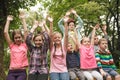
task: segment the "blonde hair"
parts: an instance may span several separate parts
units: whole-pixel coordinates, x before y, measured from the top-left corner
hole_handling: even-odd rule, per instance
[[[55,54],[56,50],[56,43],[54,43],[54,46],[55,50],[54,48],[53,58],[57,57],[56,56]],[[52,33],[53,37],[57,34],[60,34],[62,38],[62,34],[59,32],[55,31],[54,33],[53,31],[53,35]],[[62,53],[61,57],[64,58],[63,50],[62,43],[61,45],[61,49]]]
[[[106,41],[107,43],[107,39],[103,38],[101,38],[98,43],[99,45],[102,41]]]

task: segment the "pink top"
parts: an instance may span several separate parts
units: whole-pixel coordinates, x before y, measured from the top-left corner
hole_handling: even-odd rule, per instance
[[[80,59],[81,69],[90,69],[97,68],[96,58],[95,57],[94,52],[94,48],[95,47],[91,46],[88,48],[82,45],[81,44],[80,51]]]
[[[52,47],[51,54],[51,58],[50,69],[50,73],[53,72],[61,73],[64,72],[69,72],[67,71],[66,60],[66,53],[63,48],[63,51],[64,57],[62,57],[62,53],[61,49],[56,49],[55,56],[56,57],[53,57],[54,51],[54,49]]]
[[[19,46],[13,43],[10,45],[10,69],[15,68],[19,68],[17,69],[22,68],[23,68],[27,66],[28,66],[28,62],[27,53],[27,47],[25,43],[21,43],[21,45]]]

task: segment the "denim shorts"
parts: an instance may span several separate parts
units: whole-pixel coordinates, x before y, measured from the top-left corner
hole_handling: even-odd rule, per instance
[[[103,68],[103,70],[107,73],[106,77],[107,76],[109,75],[114,77],[119,74],[114,70],[110,68]]]
[[[53,72],[51,73],[50,74],[50,80],[69,80],[69,76],[68,72],[59,73]]]

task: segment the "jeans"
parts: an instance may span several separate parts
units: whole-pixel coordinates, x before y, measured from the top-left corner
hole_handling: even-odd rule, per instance
[[[69,76],[68,72],[59,73],[53,72],[51,73],[50,74],[50,80],[69,80]]]
[[[103,70],[107,73],[106,77],[107,76],[109,75],[114,77],[118,75],[119,75],[116,71],[110,68],[103,68]]]

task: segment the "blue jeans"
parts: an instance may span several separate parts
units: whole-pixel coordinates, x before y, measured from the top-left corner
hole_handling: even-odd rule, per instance
[[[114,77],[118,75],[119,75],[116,71],[110,68],[103,68],[104,71],[108,73],[107,74],[106,76],[110,75]]]
[[[69,80],[69,76],[68,72],[60,73],[53,72],[51,73],[50,74],[50,80]]]

